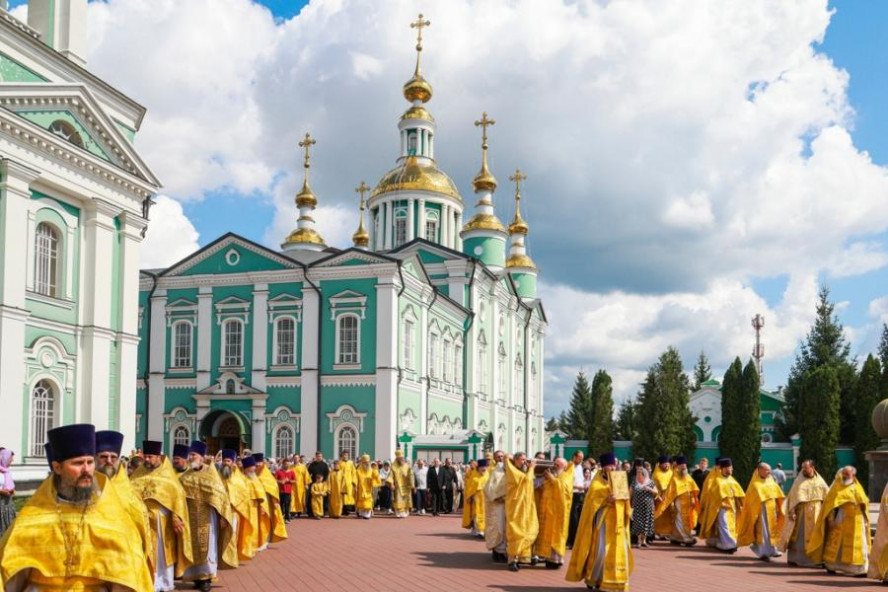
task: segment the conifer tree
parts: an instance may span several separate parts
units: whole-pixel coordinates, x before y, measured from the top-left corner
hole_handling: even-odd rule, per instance
[[[624,401],[620,406],[615,424],[615,431],[614,440],[631,441],[635,440],[635,411],[636,403],[632,397]]]
[[[591,431],[591,426],[594,410],[594,406],[592,398],[592,392],[584,371],[581,370],[578,374],[574,385],[569,408],[566,419],[566,427],[565,432],[575,439],[588,439]]]
[[[836,448],[839,444],[841,403],[840,398],[841,389],[836,370],[830,365],[823,365],[807,372],[800,385],[798,402],[803,412],[798,419],[798,432],[802,440],[800,450],[800,458],[813,460],[820,472],[828,482],[837,471]]]
[[[710,380],[712,377],[711,367],[705,352],[701,350],[696,364],[694,370],[694,376],[693,391],[696,392],[701,388],[702,384]]]
[[[553,415],[547,422],[544,429],[548,432],[553,432],[559,429],[559,425],[557,417]]]
[[[613,413],[614,409],[612,379],[605,370],[599,370],[593,378],[591,391],[593,405],[593,409],[588,437],[588,446],[589,454],[597,456],[603,453],[612,451],[614,436],[614,426]]]
[[[694,430],[695,419],[689,409],[690,381],[684,371],[679,352],[673,347],[669,347],[660,357],[657,363],[650,368],[638,397],[636,412],[636,423],[638,427],[633,439],[633,450],[635,455],[650,459],[654,459],[661,454],[683,454],[693,458],[696,447],[696,438]]]
[[[857,461],[858,478],[866,490],[869,476],[867,463],[864,458],[864,453],[879,448],[880,440],[873,429],[871,419],[873,410],[882,398],[880,394],[880,385],[882,377],[882,369],[878,358],[869,355],[863,365],[856,386],[856,394],[855,399],[858,407],[856,415],[857,421],[854,446]]]
[[[739,448],[740,440],[738,436],[738,427],[736,422],[738,403],[741,396],[742,364],[738,356],[726,371],[722,381],[721,396],[721,430],[718,437],[719,450],[722,457],[740,460]],[[735,469],[735,478],[739,478],[744,475]]]
[[[761,405],[759,375],[755,365],[751,360],[744,369],[738,356],[727,370],[723,380],[722,391],[722,422],[719,437],[719,448],[721,455],[732,459],[734,467],[734,476],[742,485],[746,485],[760,457],[761,451]]]
[[[881,399],[888,398],[888,324],[883,323],[883,327],[878,352],[882,372],[880,384],[880,393]]]

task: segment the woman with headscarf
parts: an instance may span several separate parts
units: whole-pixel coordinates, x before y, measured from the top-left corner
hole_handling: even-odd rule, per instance
[[[636,467],[635,479],[631,485],[631,498],[632,516],[630,530],[631,535],[637,537],[638,547],[648,547],[647,539],[653,540],[654,532],[654,501],[657,496],[657,487],[646,469],[642,467]]]
[[[15,486],[10,467],[14,458],[14,452],[5,448],[0,451],[0,536],[2,536],[11,525],[16,517],[16,513],[14,505],[13,498],[15,491]]]

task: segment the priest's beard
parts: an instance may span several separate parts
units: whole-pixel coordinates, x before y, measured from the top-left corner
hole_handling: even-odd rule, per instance
[[[107,464],[97,467],[98,471],[110,478],[114,477],[117,473],[118,467],[111,463],[107,463]]]
[[[688,473],[688,471],[686,468],[679,470],[679,475],[682,477],[686,477]]]
[[[185,465],[174,465],[174,468],[177,473],[184,473],[188,468],[188,464],[183,464]]]
[[[843,479],[842,481],[843,485],[848,486],[852,485],[854,483],[854,479],[852,478],[848,478],[850,479]]]
[[[231,477],[232,473],[232,467],[224,465],[219,469],[220,476],[224,479],[228,479]]]
[[[81,486],[76,485],[76,481],[72,483],[65,482],[59,475],[54,475],[54,481],[59,497],[66,501],[76,505],[85,506],[89,504],[94,494],[98,494],[98,487],[96,479],[93,477],[89,485]]]
[[[200,471],[203,467],[203,465],[202,461],[196,461],[189,463],[190,468],[195,471]]]

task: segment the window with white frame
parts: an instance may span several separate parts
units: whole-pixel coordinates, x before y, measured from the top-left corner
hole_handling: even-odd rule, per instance
[[[37,224],[35,242],[35,260],[34,289],[37,293],[54,298],[60,296],[60,232],[52,225],[45,222]]]
[[[337,345],[338,349],[337,364],[359,364],[359,320],[357,316],[353,314],[343,314],[337,318]]]
[[[457,343],[454,347],[454,384],[461,387],[463,383],[463,349],[461,344]]]
[[[173,326],[173,347],[172,364],[174,368],[189,368],[192,364],[192,341],[193,331],[191,323],[187,321],[178,321]]]
[[[173,445],[189,445],[191,441],[190,432],[188,428],[184,426],[178,426],[174,429],[173,436]]]
[[[30,424],[30,456],[42,457],[45,453],[44,444],[47,440],[47,432],[55,427],[55,390],[52,383],[47,380],[40,380],[34,386],[31,393]]]
[[[336,458],[340,458],[343,452],[348,452],[352,459],[357,458],[358,438],[356,429],[351,425],[342,425],[337,432],[336,453]]]
[[[395,215],[394,234],[395,242],[394,246],[397,247],[407,243],[407,215],[406,210],[402,208],[403,209],[398,209]]]
[[[445,382],[450,382],[451,376],[451,341],[445,338],[443,341],[442,356],[441,369],[442,367],[442,380]]]
[[[223,325],[223,348],[222,365],[226,367],[238,367],[243,366],[243,322],[239,319],[227,319]]]
[[[439,345],[438,342],[439,338],[436,333],[430,333],[429,338],[428,361],[428,373],[431,378],[438,378],[438,371],[437,364],[439,355],[438,350]]]
[[[291,366],[295,365],[296,355],[296,325],[295,320],[291,317],[282,317],[276,320],[275,329],[275,354],[274,361],[275,365],[286,366]]]
[[[415,334],[415,323],[409,319],[405,319],[403,333],[403,352],[404,366],[408,369],[414,369]]]
[[[288,425],[281,425],[277,430],[275,434],[274,447],[274,456],[278,459],[290,456],[294,453],[295,434],[293,428]]]
[[[427,216],[425,224],[425,240],[432,242],[438,242],[438,213],[429,211],[431,212],[427,212]]]

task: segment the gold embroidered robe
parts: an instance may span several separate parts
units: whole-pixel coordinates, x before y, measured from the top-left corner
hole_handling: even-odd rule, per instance
[[[271,533],[271,542],[278,542],[288,538],[281,508],[279,487],[276,480],[270,471],[267,465],[263,465],[261,472],[257,468],[257,477],[261,482],[268,498]]]
[[[506,489],[506,531],[507,553],[511,561],[529,562],[532,555],[533,545],[539,531],[539,526],[534,497],[534,475],[532,469],[525,472],[517,468],[510,458],[505,461]]]
[[[214,466],[204,466],[199,472],[190,468],[179,476],[186,494],[190,524],[192,555],[192,563],[197,564],[206,563],[209,551],[210,533],[210,511],[215,511],[218,516],[218,531],[216,538],[218,563],[219,569],[233,569],[238,566],[237,541],[234,535],[231,505],[226,487]]]
[[[489,470],[486,470],[482,473],[475,469],[470,469],[466,472],[464,484],[464,493],[462,527],[466,529],[470,529],[474,526],[477,531],[483,533],[485,529],[485,503],[484,488],[490,476]]]
[[[537,509],[539,525],[539,532],[534,547],[535,555],[546,558],[552,558],[553,553],[563,557],[566,552],[566,542],[568,534],[569,520],[573,492],[574,464],[569,463],[567,468],[558,475],[544,478],[543,484],[538,488],[541,492]]]

